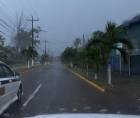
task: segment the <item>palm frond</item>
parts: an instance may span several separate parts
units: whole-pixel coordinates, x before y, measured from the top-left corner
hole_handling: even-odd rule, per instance
[[[86,48],[97,47],[103,43],[104,42],[105,34],[104,32],[100,31],[97,31],[93,32],[90,38],[90,39],[86,45]]]
[[[128,58],[129,54],[127,53],[126,49],[122,48],[117,48],[119,47],[115,46],[111,49],[118,50],[120,53],[124,63],[127,64],[128,62]]]
[[[102,40],[98,39],[92,39],[94,40],[90,40],[87,44],[86,47],[91,48],[93,46],[98,45],[102,43]]]
[[[114,43],[120,43],[124,45],[125,47],[126,45],[126,48],[130,51],[132,51],[134,48],[132,43],[129,39],[123,38],[120,38],[116,39]]]
[[[114,30],[115,32],[116,27],[116,23],[111,22],[107,22],[106,28],[106,32],[109,33],[113,32]]]

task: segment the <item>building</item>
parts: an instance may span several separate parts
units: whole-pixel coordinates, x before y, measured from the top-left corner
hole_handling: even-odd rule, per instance
[[[139,64],[140,56],[140,15],[138,15],[136,16],[130,20],[127,21],[122,24],[121,27],[125,28],[126,30],[126,32],[125,32],[127,35],[129,39],[130,39],[134,46],[134,49],[132,54],[129,59],[128,65],[124,64],[121,59],[120,55],[117,55],[113,56],[112,62],[112,66],[115,71],[119,71],[124,73],[128,73],[129,75],[132,74],[140,74],[140,62]]]
[[[130,20],[125,22],[125,23],[122,24],[122,25],[126,30],[127,28],[127,34],[130,39],[134,45],[134,53],[139,54],[140,54],[140,15],[138,15],[136,16]]]

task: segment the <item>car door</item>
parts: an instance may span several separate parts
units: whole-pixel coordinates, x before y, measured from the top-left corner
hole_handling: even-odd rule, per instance
[[[17,94],[19,86],[19,78],[16,77],[14,73],[8,66],[4,65],[2,67],[4,71],[5,75],[5,77],[9,80],[9,84],[8,82],[7,85],[6,89],[8,93],[7,96],[9,99],[9,100],[13,100],[16,96],[17,98]]]
[[[7,86],[9,86],[8,82],[9,84],[9,78],[6,77],[6,73],[5,73],[3,68],[3,64],[0,64],[0,114],[2,112],[5,105],[8,101],[8,100],[7,96],[9,91],[8,90],[7,88],[10,88]]]
[[[0,77],[1,75],[0,80],[0,84],[1,82],[0,89],[0,110],[1,110],[0,112],[7,108],[12,102],[16,100],[16,97],[18,89],[19,86],[18,81],[15,81],[16,79],[14,75],[14,73],[9,67],[4,64],[0,64]]]

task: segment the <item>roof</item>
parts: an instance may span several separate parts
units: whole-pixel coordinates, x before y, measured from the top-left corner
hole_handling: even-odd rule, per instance
[[[140,14],[136,16],[131,19],[124,22],[121,26],[124,27],[130,27],[134,25],[140,24]]]

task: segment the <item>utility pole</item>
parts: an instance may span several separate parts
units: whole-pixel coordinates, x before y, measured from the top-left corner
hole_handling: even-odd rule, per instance
[[[34,19],[34,17],[32,15],[31,19],[27,19],[28,22],[29,20],[32,24],[32,39],[31,46],[33,50],[34,48],[34,22],[36,22],[40,20],[38,19]],[[34,58],[32,54],[32,67],[34,64]]]
[[[45,56],[47,53],[46,48],[46,44],[47,42],[45,39]]]
[[[83,48],[85,45],[85,35],[83,33]]]
[[[46,47],[47,43],[47,40],[45,40],[45,47],[44,51],[45,61],[45,65],[47,61],[47,45]]]

